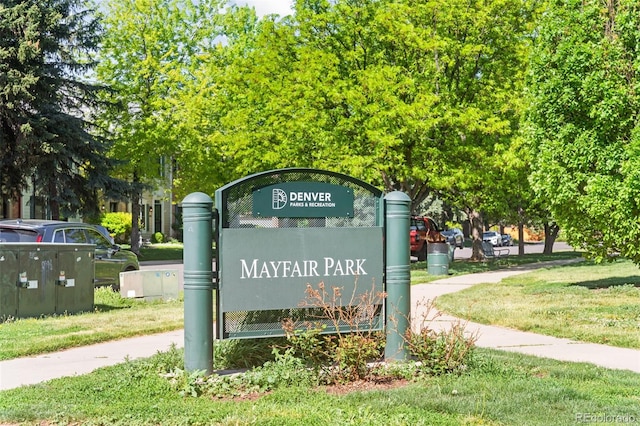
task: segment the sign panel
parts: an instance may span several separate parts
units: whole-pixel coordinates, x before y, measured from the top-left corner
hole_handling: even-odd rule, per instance
[[[222,311],[243,311],[297,308],[305,301],[307,284],[318,290],[318,284],[323,283],[330,296],[334,287],[340,288],[342,306],[353,303],[353,295],[383,291],[383,229],[379,227],[365,228],[314,228],[308,229],[294,228],[252,229],[249,236],[246,229],[223,229],[220,238],[221,259],[223,266],[219,272],[220,280],[220,306]]]
[[[347,187],[321,182],[314,182],[297,181],[293,182],[285,182],[260,188],[253,191],[253,217],[353,217],[354,203],[354,197],[353,190]]]

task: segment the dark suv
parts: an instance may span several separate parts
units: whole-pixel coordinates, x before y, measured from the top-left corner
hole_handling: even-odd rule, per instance
[[[115,289],[119,289],[119,276],[120,272],[139,270],[139,265],[137,257],[132,251],[123,250],[109,240],[104,229],[90,224],[74,222],[22,219],[13,219],[9,220],[0,220],[0,242],[39,243],[95,244],[95,286],[111,286]]]

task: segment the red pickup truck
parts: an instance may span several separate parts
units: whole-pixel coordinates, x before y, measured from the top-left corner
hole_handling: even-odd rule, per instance
[[[410,247],[411,255],[417,257],[418,261],[426,260],[427,256],[427,244],[437,242],[446,242],[446,238],[440,233],[440,229],[437,225],[434,220],[428,217],[416,216],[412,216],[410,219]]]

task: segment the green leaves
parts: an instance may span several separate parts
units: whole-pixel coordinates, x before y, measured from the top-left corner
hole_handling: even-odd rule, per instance
[[[232,149],[231,161],[238,161],[246,173],[290,165],[327,168],[348,173],[392,190],[399,189],[410,194],[416,205],[431,193],[451,190],[451,185],[463,171],[469,173],[468,160],[478,150],[490,151],[497,138],[511,134],[514,107],[506,106],[517,96],[524,65],[522,34],[527,19],[518,1],[503,1],[458,8],[456,1],[415,3],[383,1],[357,2],[318,2],[300,1],[295,4],[296,15],[292,20],[264,23],[256,27],[253,49],[244,50],[245,56],[235,58],[228,71],[245,77],[234,79],[224,70],[218,88],[228,95],[221,128]],[[498,39],[497,33],[510,35]]]
[[[451,202],[499,211],[504,188],[487,175],[504,175],[505,162],[485,160],[505,151],[517,126],[521,105],[520,96],[533,15],[529,2],[521,0],[494,0],[475,4],[459,0],[415,2],[383,0],[357,1],[322,1],[300,0],[294,3],[295,15],[278,20],[271,16],[258,19],[250,8],[234,7],[223,9],[224,2],[211,0],[195,4],[176,0],[111,0],[105,19],[106,36],[98,76],[117,90],[116,105],[104,118],[113,124],[119,142],[111,154],[128,160],[149,180],[157,176],[154,155],[171,155],[176,161],[174,180],[178,195],[196,190],[213,193],[220,185],[248,174],[281,167],[314,167],[348,173],[385,189],[408,192],[415,207],[430,195],[444,194]],[[468,167],[481,161],[492,169]]]
[[[122,183],[108,177],[110,163],[101,157],[108,144],[93,134],[94,125],[88,113],[98,103],[95,94],[97,87],[79,76],[91,71],[94,65],[91,59],[101,35],[100,27],[86,3],[80,0],[54,0],[47,2],[17,1],[4,2],[0,7],[0,164],[1,168],[0,183],[4,194],[19,195],[31,184],[37,198],[32,201],[33,214],[38,203],[49,217],[58,218],[81,212],[87,214],[94,213],[97,207],[97,191],[114,192],[123,190]]]
[[[596,259],[603,260],[619,254],[640,262],[638,251],[628,237],[638,235],[637,213],[639,197],[636,172],[632,170],[636,155],[638,96],[635,89],[638,83],[635,73],[629,71],[638,67],[637,45],[627,43],[635,38],[639,21],[636,2],[621,1],[604,9],[599,1],[584,2],[566,1],[552,5],[542,21],[530,73],[530,102],[528,122],[532,131],[528,138],[534,156],[532,182],[537,191],[547,200],[554,216],[565,230],[571,243],[586,248]]]

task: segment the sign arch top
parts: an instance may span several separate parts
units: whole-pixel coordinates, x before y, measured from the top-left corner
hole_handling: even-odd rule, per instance
[[[221,228],[281,227],[359,227],[382,226],[382,202],[383,192],[369,183],[347,175],[324,170],[305,168],[287,168],[257,173],[234,181],[218,189],[215,198]]]

